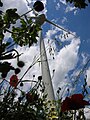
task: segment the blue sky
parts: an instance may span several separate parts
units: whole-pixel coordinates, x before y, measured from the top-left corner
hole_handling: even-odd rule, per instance
[[[65,26],[66,29],[70,29],[71,31],[76,32],[77,36],[80,36],[81,40],[81,44],[82,43],[80,47],[81,52],[84,51],[90,54],[89,46],[90,42],[90,32],[89,34],[90,28],[90,16],[89,12],[90,10],[90,6],[89,6],[85,9],[79,10],[81,9],[75,9],[71,11],[65,12],[65,10],[67,6],[63,4],[58,0],[56,2],[50,1],[48,0],[47,11],[47,16],[50,20],[54,19],[58,21],[55,23]],[[62,20],[64,16],[67,20],[62,24]],[[56,8],[56,7],[58,3],[60,5],[60,9],[59,7],[57,11]],[[76,13],[74,16],[74,12],[76,11]]]
[[[78,38],[74,38],[72,35],[68,35],[67,39],[61,38],[61,35],[66,34],[65,32],[47,23],[46,22],[43,26],[43,35],[46,48],[48,45],[47,54],[49,60],[50,58],[49,62],[48,60],[50,68],[51,76],[53,76],[53,74],[52,72],[54,68],[55,70],[54,76],[52,80],[55,91],[58,87],[61,87],[63,92],[65,86],[66,86],[70,87],[73,92],[74,90],[72,87],[70,82],[71,82],[69,78],[70,78],[74,75],[78,75],[79,72],[81,67],[84,65],[87,59],[87,55],[88,57],[90,53],[89,47],[90,43],[90,32],[89,34],[90,28],[90,6],[89,6],[85,9],[82,10],[78,9],[71,5],[65,3],[65,0],[42,0],[45,6],[45,10],[39,14],[45,13],[44,14],[46,15],[46,18],[55,23],[66,29],[71,31],[73,34],[77,35]],[[32,62],[34,58],[38,55],[39,55],[39,44],[35,45],[30,48],[24,47],[22,48],[18,46],[17,49],[19,52],[23,52],[24,53],[21,57],[21,59],[25,61],[26,65],[22,71],[19,76],[21,76],[23,73]],[[28,0],[29,4],[29,6],[27,6],[27,4],[26,0],[16,0],[18,1],[12,0],[4,0],[4,5],[2,9],[4,10],[8,8],[14,8],[16,7],[20,15],[21,14],[22,14],[29,10],[31,10],[30,9],[35,1],[36,0]],[[40,67],[37,63],[25,77],[25,79],[32,78],[33,74],[35,74],[37,80],[37,76],[41,74],[41,71],[39,71]],[[85,73],[86,75],[87,73],[87,79],[88,87],[90,84],[90,70],[89,65]],[[61,46],[58,46],[59,49],[57,50],[57,46],[55,42],[55,38],[59,41],[60,45]],[[49,50],[51,46],[53,48],[52,53],[52,55],[50,55]],[[12,37],[7,32],[6,36],[7,38]],[[12,64],[15,65],[16,63],[15,59],[14,61],[13,59]],[[32,16],[33,14],[34,13],[30,13],[29,16]],[[82,89],[82,84],[79,84],[79,88],[80,86]],[[50,42],[48,44],[48,40],[49,38]],[[53,61],[53,54],[55,58]],[[82,83],[82,80],[78,82],[80,83],[81,82]],[[53,40],[53,44],[52,42]]]
[[[89,34],[90,28],[90,16],[89,12],[90,10],[90,6],[89,6],[85,9],[81,9],[81,10],[77,8],[76,8],[72,5],[67,4],[63,1],[62,3],[62,0],[58,1],[60,0],[55,0],[57,1],[47,1],[47,11],[46,15],[49,20],[53,21],[57,24],[64,27],[64,28],[76,33],[77,37],[80,37],[80,43],[78,52],[80,61],[79,64],[76,65],[82,64],[80,62],[82,61],[80,60],[84,58],[80,57],[83,55],[81,54],[87,55],[84,57],[89,56],[90,52],[89,48],[90,40],[90,32]],[[46,23],[44,26],[44,31],[48,29],[48,28],[50,29],[49,23],[48,26]],[[66,41],[64,41],[63,45],[66,45]],[[47,25],[47,29],[46,27]]]
[[[90,19],[90,15],[89,13],[90,9],[89,5],[86,9],[79,10],[78,8],[76,11],[77,11],[75,16],[74,13],[75,10],[72,11],[70,12],[65,13],[66,5],[63,4],[58,1],[60,5],[60,7],[57,11],[56,8],[56,6],[57,2],[48,1],[48,5],[50,5],[46,7],[48,8],[47,16],[50,20],[55,19],[56,19],[58,24],[65,26],[65,28],[70,29],[72,31],[76,32],[79,37],[80,35],[81,41],[82,43],[80,48],[82,52],[83,51],[86,51],[84,52],[90,53],[89,49],[90,35],[89,33],[90,29],[90,21],[89,23]],[[67,20],[63,25],[61,22],[64,16],[65,18],[66,16]]]

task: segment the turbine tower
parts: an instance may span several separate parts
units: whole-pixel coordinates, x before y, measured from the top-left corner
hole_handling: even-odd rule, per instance
[[[40,48],[41,62],[41,67],[42,73],[42,77],[44,84],[45,88],[45,92],[47,95],[47,99],[51,101],[55,99],[54,94],[53,85],[52,84],[50,72],[48,63],[47,56],[45,48],[44,41],[42,35],[42,31],[40,31]]]

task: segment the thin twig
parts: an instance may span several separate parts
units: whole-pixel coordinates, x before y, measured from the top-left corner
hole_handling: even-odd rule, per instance
[[[44,50],[41,52],[42,53],[37,56],[37,57],[27,69],[23,75],[20,79],[21,82],[23,78],[27,73],[30,69],[32,67],[40,60],[41,56],[41,54],[42,56],[45,51]],[[51,45],[53,42],[52,40]],[[48,47],[47,45],[46,49]]]
[[[67,30],[60,26],[46,19],[45,21],[49,23],[62,30],[68,33],[69,34],[73,35],[75,38],[79,38],[78,37],[68,30]]]

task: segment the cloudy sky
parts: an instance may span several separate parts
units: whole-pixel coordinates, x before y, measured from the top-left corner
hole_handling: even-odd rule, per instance
[[[67,35],[67,33],[53,26],[48,23],[44,23],[43,27],[42,25],[43,31],[43,36],[46,48],[51,75],[53,84],[55,91],[58,87],[62,87],[62,91],[67,91],[68,86],[71,90],[71,94],[75,93],[77,90],[78,94],[82,89],[83,79],[78,80],[78,86],[74,85],[75,89],[74,90],[72,85],[75,80],[75,76],[79,74],[79,72],[84,65],[90,57],[89,56],[90,52],[89,48],[90,42],[90,32],[89,34],[90,26],[90,16],[89,12],[90,10],[90,6],[83,10],[80,10],[71,5],[67,4],[64,0],[41,0],[44,4],[45,8],[43,12],[39,13],[41,14],[43,13],[45,14],[47,19],[61,26],[67,30],[71,31],[73,34],[77,36],[77,38],[76,38],[70,34]],[[38,44],[29,48],[25,47],[21,48],[22,47],[18,47],[16,48],[20,51],[18,52],[25,53],[21,56],[21,60],[24,60],[26,64],[19,76],[21,76],[24,72],[32,63],[32,62],[36,60],[39,55],[39,44]],[[2,8],[4,11],[8,8],[17,8],[19,14],[21,15],[26,12],[32,8],[33,4],[36,0],[3,0],[4,4]],[[35,75],[35,79],[37,79],[38,75],[41,75],[40,67],[40,62],[37,62],[29,71],[27,75],[26,74],[25,79],[29,79],[27,78],[33,79],[33,75]],[[87,70],[83,73],[87,74],[87,79],[88,87],[90,84],[90,69],[88,64]],[[16,65],[16,63],[15,59],[12,63],[12,64]],[[33,16],[33,13],[30,13],[29,16]],[[10,34],[7,34],[7,38],[10,37]],[[55,70],[54,74],[53,70]]]

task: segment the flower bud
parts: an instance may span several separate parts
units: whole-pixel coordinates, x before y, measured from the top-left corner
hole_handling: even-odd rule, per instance
[[[35,10],[35,11],[39,12],[43,10],[44,8],[44,6],[42,2],[40,1],[36,1],[33,6]]]

